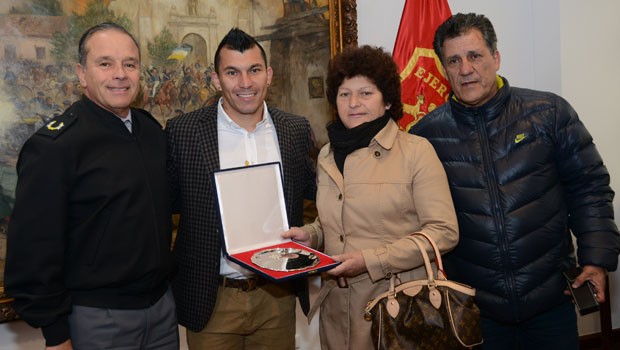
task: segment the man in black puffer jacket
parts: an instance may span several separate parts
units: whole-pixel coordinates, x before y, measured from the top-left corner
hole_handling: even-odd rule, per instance
[[[578,349],[578,334],[575,310],[565,292],[566,284],[562,272],[576,265],[572,236],[576,237],[578,264],[584,268],[573,285],[591,283],[599,303],[605,300],[605,274],[616,269],[620,247],[620,237],[615,223],[612,202],[614,194],[609,185],[609,175],[590,135],[570,105],[562,98],[551,93],[510,87],[507,80],[497,75],[500,63],[493,26],[484,15],[457,14],[442,24],[435,33],[434,48],[444,67],[453,90],[447,103],[439,107],[414,126],[410,132],[427,138],[434,146],[448,176],[460,227],[460,242],[456,249],[446,256],[446,269],[450,278],[472,285],[477,289],[477,302],[482,312],[485,349]]]

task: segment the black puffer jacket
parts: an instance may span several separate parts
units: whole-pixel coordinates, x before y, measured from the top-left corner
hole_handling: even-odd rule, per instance
[[[571,230],[577,239],[579,265],[596,265],[612,271],[617,267],[620,239],[614,220],[612,201],[614,194],[609,185],[609,176],[590,135],[570,105],[563,98],[550,93],[510,87],[504,78],[504,85],[492,99],[479,108],[468,108],[451,98],[411,129],[412,133],[425,137],[432,143],[446,170],[459,222],[460,240],[457,248],[446,256],[446,270],[450,278],[472,285],[477,289],[477,302],[484,316],[498,321],[514,323],[526,320],[565,301],[563,294],[566,285],[561,272],[575,263],[571,234]]]

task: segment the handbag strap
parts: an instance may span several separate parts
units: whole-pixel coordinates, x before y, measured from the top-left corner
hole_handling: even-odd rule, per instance
[[[419,240],[415,239],[414,239],[414,243],[418,246],[420,252],[423,258],[425,268],[429,285],[434,285],[435,277],[435,276],[432,269],[432,265],[429,257],[425,247]],[[416,234],[414,233],[414,237],[415,237]]]
[[[390,278],[389,290],[369,301],[365,309],[365,318],[370,319],[370,311],[378,301],[384,298],[387,298],[386,307],[387,311],[392,317],[396,317],[398,315],[400,306],[396,300],[396,296],[399,290],[406,285],[411,283],[402,283],[396,286],[395,282],[396,278],[394,273]],[[412,240],[418,247],[423,257],[425,267],[427,275],[427,280],[425,284],[429,286],[433,286],[436,285],[431,263],[425,248],[417,239]],[[414,281],[419,283],[422,281]]]
[[[389,290],[381,294],[370,300],[364,310],[366,319],[370,320],[371,311],[378,302],[385,298],[389,300],[393,300],[397,294],[409,288],[414,288],[418,286],[445,286],[465,294],[473,297],[475,294],[475,289],[460,283],[448,280],[443,271],[443,265],[439,249],[430,236],[422,232],[417,232],[412,234],[414,243],[417,245],[423,258],[428,281],[420,280],[415,280],[395,285],[395,275],[391,275]],[[438,266],[438,273],[436,279],[432,269],[432,265],[424,244],[417,237],[424,238],[432,247],[435,254],[435,260]]]
[[[369,317],[370,311],[378,301],[384,298],[387,298],[386,308],[388,312],[392,317],[396,317],[399,311],[399,304],[395,301],[397,293],[407,286],[414,284],[425,285],[433,288],[437,285],[430,260],[429,256],[423,243],[415,237],[418,233],[413,233],[414,238],[413,241],[417,246],[423,258],[425,268],[427,276],[427,281],[411,281],[406,283],[402,283],[397,286],[395,284],[395,275],[390,276],[390,281],[389,290],[369,301],[365,309],[365,315]],[[439,254],[436,246],[431,243],[436,255]]]
[[[417,232],[410,234],[414,237],[421,237],[425,239],[431,246],[434,252],[436,265],[437,267],[438,273],[437,279],[448,279],[444,269],[440,251],[438,247],[434,241],[429,235],[425,233],[420,231],[421,232]],[[424,247],[419,249],[424,250]],[[439,274],[441,272],[441,277]]]

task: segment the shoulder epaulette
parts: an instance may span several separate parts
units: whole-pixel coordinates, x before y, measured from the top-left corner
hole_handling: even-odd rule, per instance
[[[73,111],[69,110],[64,113],[54,118],[48,122],[36,132],[39,135],[47,136],[55,139],[70,127],[77,119]]]

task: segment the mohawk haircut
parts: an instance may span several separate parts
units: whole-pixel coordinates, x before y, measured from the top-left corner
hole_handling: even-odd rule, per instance
[[[220,53],[223,48],[225,48],[243,53],[243,52],[256,46],[258,46],[261,52],[262,57],[266,67],[267,65],[267,59],[266,54],[263,47],[256,41],[256,39],[238,28],[235,27],[231,29],[221,41],[218,46],[215,54],[214,63],[215,69],[217,73],[219,73]]]

